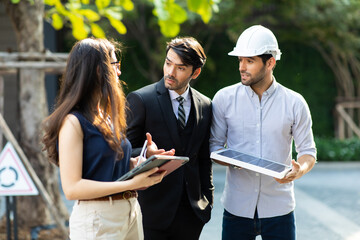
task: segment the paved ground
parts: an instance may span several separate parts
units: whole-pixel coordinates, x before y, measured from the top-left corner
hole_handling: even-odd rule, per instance
[[[298,240],[360,240],[360,162],[354,163],[318,163],[313,170],[302,178],[295,181],[295,191],[297,203],[296,211],[297,231]],[[225,167],[214,165],[215,202],[211,220],[204,228],[200,240],[220,240],[223,208],[220,202],[220,198],[222,193],[225,179]],[[0,217],[4,212],[4,202],[2,197],[0,208]],[[65,201],[70,212],[72,205],[72,201]],[[257,240],[262,239],[258,236]]]
[[[295,181],[295,191],[297,206],[295,211],[297,224],[297,240],[360,240],[360,162],[355,163],[317,163],[313,170],[302,178]],[[221,229],[223,208],[220,202],[220,199],[223,189],[225,177],[225,168],[218,165],[214,167],[215,200],[212,218],[208,224],[204,227],[200,240],[217,240],[221,239]],[[256,238],[261,240],[261,237]]]

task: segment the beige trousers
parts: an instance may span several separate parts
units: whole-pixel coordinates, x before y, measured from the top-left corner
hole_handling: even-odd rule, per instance
[[[139,204],[136,198],[131,198],[127,200],[97,201],[76,201],[73,207],[69,222],[70,236],[70,240],[140,240],[144,239],[142,221],[142,216]]]

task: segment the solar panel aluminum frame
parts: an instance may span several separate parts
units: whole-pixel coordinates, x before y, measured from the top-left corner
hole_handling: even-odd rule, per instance
[[[248,154],[232,149],[227,148],[212,152],[210,157],[213,159],[233,165],[239,167],[244,168],[260,173],[274,177],[280,179],[284,178],[285,175],[291,170],[291,166],[290,166],[266,159],[253,156],[253,155]],[[281,171],[275,171],[271,169],[256,165],[248,162],[249,157],[250,158],[255,159],[259,161],[265,161],[276,167],[280,167],[285,169]],[[227,151],[229,151],[236,152],[240,157],[241,155],[240,159],[237,159],[222,155]]]

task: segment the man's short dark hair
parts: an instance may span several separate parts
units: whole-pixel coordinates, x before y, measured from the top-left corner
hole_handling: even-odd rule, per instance
[[[185,65],[189,65],[193,66],[193,72],[198,68],[202,68],[204,65],[206,61],[206,56],[202,47],[198,41],[195,38],[191,37],[184,37],[180,38],[176,38],[167,43],[166,53],[166,55],[171,48],[180,58]]]
[[[268,60],[272,57],[274,57],[270,54],[264,54],[257,56],[259,57],[263,60],[262,61],[264,65],[267,61]]]

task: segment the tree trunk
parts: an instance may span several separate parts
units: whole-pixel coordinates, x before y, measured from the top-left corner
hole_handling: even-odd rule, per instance
[[[351,102],[360,97],[360,63],[355,56],[351,53],[339,52],[335,47],[327,49],[324,48],[325,44],[322,45],[318,43],[312,45],[319,51],[323,58],[329,66],[333,71],[335,77],[337,88],[337,99],[340,99],[340,101],[344,101]],[[343,138],[351,138],[354,136],[353,131],[350,126],[339,123],[343,120],[338,119],[338,128],[343,128],[342,132],[344,133]],[[359,125],[360,114],[360,110],[356,108],[348,108],[350,109],[345,109],[346,113],[350,115],[352,120]],[[334,134],[338,137],[339,134]],[[336,131],[340,131],[337,128]]]
[[[43,70],[27,69],[21,69],[19,76],[20,85],[19,94],[20,118],[20,144],[34,169],[56,205],[62,218],[67,218],[68,214],[65,205],[60,196],[57,168],[50,164],[41,150],[40,139],[40,126],[43,119],[48,115],[47,108],[45,86],[45,74]],[[43,21],[44,7],[43,0],[21,1],[17,4],[13,4],[8,0],[6,3],[6,10],[11,19],[16,34],[18,50],[20,52],[40,52],[44,51],[43,36]],[[17,202],[18,214],[18,223],[20,227],[27,227],[40,226],[54,223],[49,211],[40,196],[34,197],[20,197]]]

